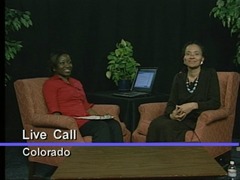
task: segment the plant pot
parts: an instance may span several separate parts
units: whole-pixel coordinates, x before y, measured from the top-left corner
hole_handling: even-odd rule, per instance
[[[131,80],[119,80],[118,83],[118,91],[129,91],[131,87]]]

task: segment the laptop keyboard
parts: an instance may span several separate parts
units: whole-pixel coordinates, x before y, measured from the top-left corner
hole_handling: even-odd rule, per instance
[[[142,92],[126,92],[126,94],[135,95],[141,95],[146,94],[148,93]]]
[[[143,92],[138,92],[132,91],[130,92],[121,92],[115,93],[112,95],[127,97],[135,97],[143,95],[147,95],[149,93]]]

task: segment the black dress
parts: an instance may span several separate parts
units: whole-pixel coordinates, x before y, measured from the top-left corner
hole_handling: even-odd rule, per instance
[[[187,90],[186,82],[187,78],[187,72],[181,72],[175,75],[172,86],[169,99],[167,105],[164,115],[157,118],[152,121],[149,127],[146,142],[181,142],[185,141],[185,133],[189,130],[195,129],[197,119],[201,113],[206,110],[214,109],[218,109],[220,106],[220,92],[219,83],[216,71],[214,69],[206,68],[204,69],[202,68],[198,78],[196,89],[192,93]],[[189,102],[198,102],[198,109],[194,110],[187,115],[182,121],[172,120],[169,116],[175,108],[176,105],[180,105]],[[191,85],[189,85],[189,89],[191,89]]]

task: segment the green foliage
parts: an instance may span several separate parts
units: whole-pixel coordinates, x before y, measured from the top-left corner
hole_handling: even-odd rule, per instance
[[[130,42],[126,41],[122,39],[121,42],[116,44],[116,48],[115,51],[109,52],[111,53],[107,56],[108,62],[106,76],[108,79],[112,79],[116,85],[118,85],[118,81],[121,80],[133,80],[137,70],[137,67],[141,65],[134,60],[133,55],[133,48]]]
[[[14,59],[18,52],[20,51],[23,46],[22,45],[22,41],[12,40],[10,37],[10,33],[12,32],[19,31],[23,27],[28,28],[33,25],[30,17],[31,15],[32,14],[28,11],[23,12],[15,9],[12,9],[5,7],[5,63],[8,65],[10,65],[10,61]],[[5,86],[10,79],[10,76],[6,73],[5,74]]]
[[[210,14],[211,15],[218,19],[222,22],[223,26],[229,28],[231,32],[231,34],[235,34],[237,35],[238,41],[236,45],[237,47],[237,51],[236,56],[234,60],[234,62],[240,65],[240,23],[240,0],[217,0],[216,5],[211,11]]]

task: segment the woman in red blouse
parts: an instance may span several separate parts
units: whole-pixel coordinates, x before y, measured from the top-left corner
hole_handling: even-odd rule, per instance
[[[91,107],[94,105],[89,103],[87,99],[81,82],[74,78],[70,77],[73,67],[70,55],[66,52],[62,51],[51,53],[50,61],[51,65],[51,71],[53,72],[53,76],[46,81],[43,86],[43,92],[44,96],[48,109],[49,113],[59,115],[64,115],[74,117],[93,115],[98,115]],[[121,128],[120,124],[116,120],[112,119],[101,121],[93,121],[81,119],[76,119],[80,132],[84,136],[93,136],[93,142],[123,142],[123,137]]]

